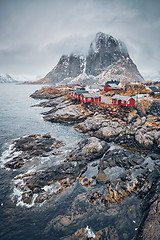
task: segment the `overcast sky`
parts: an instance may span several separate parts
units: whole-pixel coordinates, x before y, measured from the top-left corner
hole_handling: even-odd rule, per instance
[[[8,73],[17,77],[21,76],[30,78],[33,76],[44,76],[56,65],[59,59],[62,54],[68,54],[74,51],[86,52],[89,48],[90,42],[95,36],[97,32],[104,32],[124,41],[131,57],[141,73],[160,73],[160,0],[0,0],[0,73]]]

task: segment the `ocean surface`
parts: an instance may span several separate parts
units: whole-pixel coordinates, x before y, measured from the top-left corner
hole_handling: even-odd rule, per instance
[[[41,113],[48,110],[37,107],[30,107],[40,101],[28,97],[35,91],[43,86],[35,85],[26,85],[4,84],[0,84],[0,153],[1,161],[3,158],[3,153],[7,151],[13,139],[30,134],[42,134],[50,132],[52,136],[58,139],[63,140],[66,144],[64,148],[67,150],[72,148],[84,136],[74,130],[72,126],[43,121]],[[79,187],[77,187],[71,191],[66,192],[60,200],[55,202],[53,199],[47,202],[40,207],[27,208],[20,206],[16,206],[11,199],[13,191],[12,181],[15,176],[19,175],[22,171],[20,170],[13,171],[0,168],[0,240],[17,240],[24,239],[22,240],[51,239],[59,239],[60,236],[53,232],[48,236],[45,230],[49,222],[65,208],[70,205],[70,202],[79,192],[84,191]],[[28,170],[24,168],[24,172]]]

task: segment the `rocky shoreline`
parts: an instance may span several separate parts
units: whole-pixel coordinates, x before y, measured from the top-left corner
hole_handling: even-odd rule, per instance
[[[159,114],[160,110],[160,102],[153,102],[145,108],[138,105],[135,107],[129,107],[95,104],[81,104],[70,99],[68,95],[64,93],[59,93],[53,94],[53,93],[48,96],[48,92],[39,90],[30,96],[36,99],[49,99],[49,101],[47,102],[40,103],[39,106],[48,107],[52,107],[49,111],[43,113],[44,117],[43,116],[44,120],[53,122],[68,123],[74,124],[74,129],[78,131],[98,138],[109,142],[113,142],[120,145],[137,150],[141,149],[142,151],[147,150],[155,152],[160,153],[160,118]]]
[[[42,102],[37,106],[45,108],[50,107],[49,111],[43,113],[44,119],[46,121],[74,124],[74,129],[89,136],[85,140],[81,140],[76,147],[66,153],[61,148],[64,144],[63,142],[54,138],[49,134],[35,134],[17,139],[12,143],[11,156],[5,159],[4,167],[14,170],[23,168],[27,161],[34,161],[35,157],[39,159],[54,156],[53,161],[56,161],[57,155],[61,161],[47,168],[21,174],[15,177],[13,181],[13,185],[14,193],[12,197],[13,201],[18,205],[22,205],[30,207],[35,204],[39,205],[54,198],[67,189],[75,190],[81,188],[80,192],[73,200],[70,207],[64,210],[62,215],[60,214],[52,219],[46,228],[46,233],[49,237],[53,230],[64,233],[62,239],[81,239],[85,240],[90,239],[133,239],[159,239],[160,225],[159,226],[160,214],[160,119],[157,109],[160,109],[160,104],[153,102],[147,110],[142,112],[138,108],[125,108],[117,106],[103,106],[96,104],[83,105],[77,102],[71,101],[66,94],[58,93],[54,94],[44,90],[38,90],[30,96],[37,99],[47,99],[48,101]],[[92,230],[88,227],[84,228],[90,223]],[[67,229],[70,229],[70,234],[66,234]]]

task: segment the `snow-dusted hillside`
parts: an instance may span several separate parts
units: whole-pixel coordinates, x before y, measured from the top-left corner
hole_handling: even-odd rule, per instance
[[[0,74],[0,83],[13,83],[18,82],[16,80],[12,78],[9,74]]]
[[[104,83],[109,80],[117,80],[123,82],[132,83],[136,83],[134,82],[140,83],[144,81],[143,77],[141,75],[138,70],[136,66],[130,58],[123,59],[119,60],[115,63],[114,63],[109,66],[100,74],[96,77],[97,81],[100,83]]]
[[[97,81],[95,77],[93,75],[89,75],[89,76],[85,73],[81,73],[81,74],[74,78],[66,78],[59,83],[57,83],[61,85],[72,84],[80,84],[85,85],[90,84],[88,85],[92,84],[92,83]]]
[[[139,82],[143,81],[143,77],[140,74],[136,66],[131,59],[124,43],[121,41],[107,34],[101,32],[96,34],[95,39],[91,43],[88,52],[87,56],[83,56],[76,54],[66,55],[62,55],[62,56],[57,64],[44,78],[40,79],[37,83],[47,83],[55,85],[56,84],[66,84],[81,83],[85,84],[92,81],[94,82],[98,80],[98,81],[102,82],[110,79],[122,80],[134,82]]]

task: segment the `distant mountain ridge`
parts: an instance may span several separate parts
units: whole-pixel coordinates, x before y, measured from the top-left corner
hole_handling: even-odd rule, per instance
[[[97,33],[95,39],[91,43],[88,52],[87,56],[77,55],[79,54],[62,55],[59,61],[55,67],[43,78],[37,81],[37,83],[63,84],[67,84],[71,82],[76,82],[79,75],[79,81],[82,75],[82,81],[96,81],[101,82],[105,81],[109,79],[117,80],[123,76],[123,80],[131,82],[140,82],[144,81],[143,77],[142,77],[137,68],[130,57],[126,47],[122,41],[118,40],[110,35],[101,32]]]
[[[0,83],[15,83],[18,82],[14,79],[8,74],[0,74]]]

